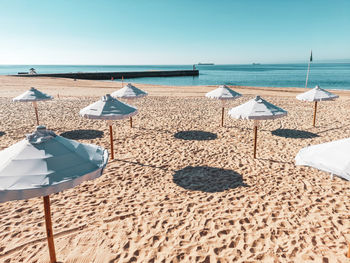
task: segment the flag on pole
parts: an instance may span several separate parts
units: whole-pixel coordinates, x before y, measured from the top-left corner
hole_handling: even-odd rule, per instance
[[[312,56],[312,52],[311,50],[310,61],[311,63],[313,60]]]

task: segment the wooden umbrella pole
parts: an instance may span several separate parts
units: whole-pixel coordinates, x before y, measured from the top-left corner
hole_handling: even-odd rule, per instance
[[[130,117],[130,127],[132,128],[133,127],[132,122],[132,117]]]
[[[37,105],[36,101],[33,101],[33,105],[35,112],[36,117],[37,125],[39,125],[39,121],[38,114]]]
[[[111,159],[114,159],[114,155],[113,142],[113,132],[111,123],[109,123],[110,140],[111,154]]]
[[[50,204],[50,200],[49,196],[45,196],[43,197],[44,205],[45,217],[45,221],[47,237],[48,244],[49,250],[50,259],[50,263],[56,263],[56,256],[54,244],[53,234],[51,216]]]
[[[313,127],[315,127],[316,118],[317,106],[317,101],[315,101],[314,108],[313,124]]]
[[[257,141],[257,134],[258,124],[258,120],[254,120],[254,160],[256,157]]]
[[[222,114],[221,127],[223,127],[224,121],[224,107],[222,107]]]

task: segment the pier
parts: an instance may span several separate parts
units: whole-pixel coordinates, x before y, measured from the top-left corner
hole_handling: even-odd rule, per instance
[[[199,76],[199,70],[185,70],[163,71],[158,71],[147,71],[125,72],[87,72],[65,73],[55,73],[33,74],[25,74],[24,72],[20,72],[20,74],[12,75],[10,76],[25,77],[44,77],[65,78],[79,79],[94,80],[103,80],[120,79],[124,78],[125,79],[132,78],[155,77],[166,77],[189,76]]]

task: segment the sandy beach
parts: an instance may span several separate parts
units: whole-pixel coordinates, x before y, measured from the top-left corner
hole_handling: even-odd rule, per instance
[[[51,207],[57,257],[60,262],[254,262],[350,262],[346,256],[350,233],[350,183],[337,177],[331,180],[329,174],[311,168],[295,166],[294,158],[300,149],[306,146],[350,137],[350,91],[333,91],[341,97],[337,101],[319,102],[316,127],[312,127],[313,104],[299,101],[294,97],[305,90],[296,88],[269,88],[231,87],[245,96],[226,105],[225,127],[220,127],[221,105],[219,101],[206,99],[203,95],[215,87],[172,87],[135,84],[149,93],[148,97],[135,101],[140,113],[133,118],[134,128],[130,128],[128,120],[114,122],[115,160],[111,160],[100,178],[51,196]],[[40,123],[57,134],[82,142],[96,144],[109,149],[108,127],[105,122],[85,119],[79,116],[79,110],[97,100],[103,95],[121,88],[121,82],[42,78],[27,78],[0,76],[0,150],[5,149],[33,131],[36,125],[33,107],[30,103],[13,103],[11,99],[32,87],[54,96],[54,101],[38,102]],[[34,198],[29,200],[0,203],[0,262],[48,262],[49,258],[47,247],[42,199]],[[289,112],[286,118],[262,122],[259,128],[257,159],[253,159],[253,121],[234,120],[227,116],[227,110],[258,95]]]

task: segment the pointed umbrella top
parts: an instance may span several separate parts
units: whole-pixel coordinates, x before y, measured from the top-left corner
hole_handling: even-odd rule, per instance
[[[130,83],[129,82],[126,86],[112,93],[112,97],[120,98],[124,98],[131,99],[144,97],[148,95],[148,93],[142,90],[137,88]]]
[[[27,136],[27,138],[1,151],[0,152],[0,202],[27,199],[35,197],[44,196],[62,191],[66,189],[74,187],[86,180],[90,180],[101,176],[104,168],[108,160],[108,154],[106,150],[95,145],[88,144],[84,144],[58,136],[52,131],[46,130],[45,126],[38,126],[35,132]]]
[[[332,100],[339,97],[339,96],[325,90],[316,85],[316,87],[308,91],[303,93],[296,96],[297,99],[303,101],[308,101],[312,102],[317,101],[323,101]]]
[[[80,111],[80,115],[87,118],[92,119],[115,120],[124,119],[135,115],[138,113],[137,108],[133,107],[114,98],[109,94],[107,94],[98,101],[86,107]]]
[[[23,102],[30,102],[37,101],[52,100],[53,98],[53,97],[42,92],[38,90],[33,87],[31,87],[30,90],[29,90],[18,96],[13,99],[14,102],[20,101]]]
[[[206,97],[214,99],[227,100],[232,99],[236,99],[242,96],[240,93],[234,91],[225,85],[221,85],[216,89],[209,92],[205,95]]]
[[[334,174],[347,180],[350,181],[350,138],[345,138],[347,139],[338,140],[326,143],[311,146],[301,149],[295,158],[296,165],[301,165],[310,166],[329,173]]]
[[[272,104],[263,99],[259,96],[256,96],[256,98],[252,99],[245,103],[231,109],[228,113],[231,117],[239,119],[245,119],[262,120],[273,119],[286,116],[288,112]]]

